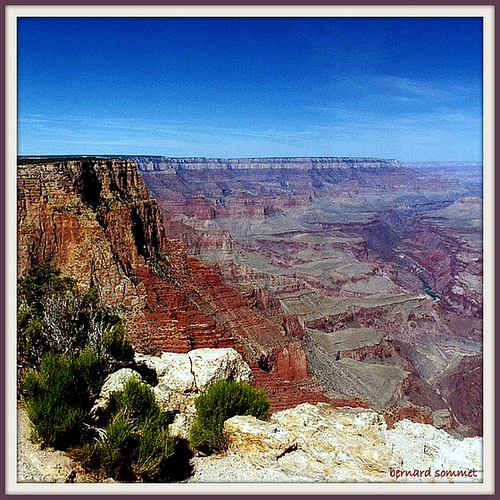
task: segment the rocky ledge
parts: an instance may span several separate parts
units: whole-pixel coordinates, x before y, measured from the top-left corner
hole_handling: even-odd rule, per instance
[[[238,416],[225,421],[225,428],[229,438],[231,451],[244,456],[256,467],[268,467],[293,475],[298,475],[317,482],[453,482],[457,481],[478,482],[482,481],[482,438],[455,439],[445,432],[427,424],[412,422],[406,419],[397,422],[389,430],[382,415],[372,410],[359,408],[336,408],[324,403],[314,405],[303,403],[294,408],[273,414],[267,423],[250,416]]]
[[[269,469],[272,477],[292,478],[305,482],[391,482],[395,481],[444,482],[480,482],[482,478],[482,438],[467,438],[460,440],[428,424],[411,421],[402,413],[400,419],[388,425],[385,413],[365,408],[338,407],[325,403],[302,403],[291,409],[275,412],[267,422],[251,416],[236,416],[226,421],[224,426],[229,442],[228,452],[217,458],[222,463],[235,457],[249,470]],[[195,413],[194,401],[200,392],[205,390],[218,380],[231,378],[244,381],[252,381],[251,369],[234,349],[197,349],[183,354],[164,352],[159,356],[136,355],[136,362],[140,372],[145,366],[156,374],[157,382],[154,391],[157,400],[163,409],[175,416],[170,432],[186,439]],[[108,399],[113,391],[120,389],[128,378],[141,378],[137,371],[123,369],[109,377],[102,390],[98,406]],[[225,480],[239,480],[228,471],[220,471]],[[250,481],[260,481],[259,476],[250,474]],[[212,480],[222,480],[219,474]]]
[[[275,412],[267,422],[248,416],[236,416],[226,421],[224,426],[229,444],[227,452],[207,456],[199,455],[192,457],[193,474],[184,482],[339,482],[482,482],[482,437],[456,439],[444,431],[424,423],[414,423],[401,414],[402,419],[387,425],[385,414],[367,408],[337,407],[324,403],[302,403],[291,409]],[[91,414],[99,426],[99,413],[104,412],[113,392],[120,390],[128,379],[148,381],[154,385],[154,392],[159,405],[175,419],[169,430],[172,435],[186,438],[195,413],[194,402],[199,393],[220,379],[252,380],[251,369],[234,349],[208,349],[202,348],[183,354],[164,352],[159,356],[136,355],[135,369],[125,368],[109,375]],[[40,462],[41,451],[26,439],[18,444],[20,465],[18,471],[18,482],[65,482],[70,471],[74,471],[75,482],[91,482],[95,480],[82,472],[80,467],[60,452],[44,451],[43,461],[65,463],[58,474]]]

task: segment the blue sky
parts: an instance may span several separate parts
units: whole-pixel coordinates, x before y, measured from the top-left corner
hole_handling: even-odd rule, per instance
[[[18,154],[157,154],[172,156],[250,157],[257,156],[374,156],[411,161],[482,160],[482,18],[18,18]]]

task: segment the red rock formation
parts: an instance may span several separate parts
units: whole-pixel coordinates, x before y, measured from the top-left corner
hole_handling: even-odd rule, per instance
[[[180,244],[166,238],[157,204],[149,195],[133,163],[125,159],[103,160],[68,160],[59,161],[21,162],[18,168],[18,270],[20,274],[39,261],[50,261],[66,275],[73,277],[84,287],[96,286],[102,301],[119,309],[125,315],[130,338],[137,350],[151,352],[158,350],[182,352],[201,347],[234,347],[242,354],[251,367],[257,382],[268,388],[274,407],[282,409],[304,401],[315,402],[328,400],[322,387],[310,378],[302,342],[296,335],[296,326],[287,318],[270,316],[257,308],[247,306],[248,298],[223,283],[215,272],[195,259],[187,257],[185,250]],[[258,363],[263,356],[272,360],[264,371]]]
[[[482,355],[477,355],[473,356],[465,356],[459,364],[454,369],[447,373],[439,380],[438,385],[449,403],[455,417],[460,425],[459,430],[466,435],[472,436],[477,435],[482,435],[483,429],[482,417],[483,405],[482,380],[483,380],[483,359]]]
[[[132,229],[133,209],[138,213],[144,212],[147,192],[131,162],[124,161],[92,163],[84,160],[72,162],[46,163],[38,165],[18,165],[18,272],[22,273],[30,266],[41,261],[50,261],[67,275],[77,277],[82,286],[96,286],[102,298],[112,306],[141,307],[145,298],[145,291],[135,276],[134,266],[144,263],[144,253],[154,254],[159,247],[153,244],[163,240],[163,230],[159,222],[160,213],[152,207],[148,214],[149,220],[154,226],[142,235],[140,254]],[[126,205],[119,200],[124,196],[129,196],[133,200]]]

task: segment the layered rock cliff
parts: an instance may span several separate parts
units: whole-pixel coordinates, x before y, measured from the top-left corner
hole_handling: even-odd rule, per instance
[[[335,157],[280,157],[258,158],[208,158],[204,157],[178,158],[158,156],[132,156],[131,158],[137,163],[141,172],[150,171],[191,170],[204,170],[263,169],[291,169],[308,170],[312,168],[349,168],[353,166],[360,168],[397,167],[401,164],[396,160],[389,160],[377,158]]]
[[[66,275],[76,278],[82,287],[96,287],[103,302],[118,309],[127,321],[128,332],[136,350],[144,352],[166,351],[185,352],[195,348],[212,347],[235,347],[245,358],[254,372],[257,383],[268,387],[275,408],[285,408],[303,401],[328,401],[319,384],[310,378],[302,340],[289,334],[280,315],[270,315],[249,306],[244,296],[222,282],[217,274],[194,258],[188,258],[182,245],[165,237],[160,211],[154,199],[150,197],[134,163],[128,159],[68,159],[20,161],[18,167],[18,274],[22,273],[37,262],[49,261]]]
[[[83,286],[96,286],[102,298],[110,305],[138,309],[144,308],[146,297],[145,288],[137,278],[137,269],[145,265],[146,258],[154,258],[160,254],[165,240],[159,210],[149,199],[147,191],[132,161],[114,160],[94,162],[83,160],[76,161],[46,162],[18,165],[18,272],[22,273],[37,262],[50,261],[66,274],[77,278]]]

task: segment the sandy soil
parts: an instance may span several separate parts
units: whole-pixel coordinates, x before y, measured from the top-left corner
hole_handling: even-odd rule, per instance
[[[34,443],[30,440],[31,428],[31,424],[23,407],[19,405],[17,413],[18,422],[17,429],[17,479],[18,483],[45,483],[68,482],[96,482],[95,478],[85,472],[80,465],[63,452],[48,448],[42,449],[38,443]]]

